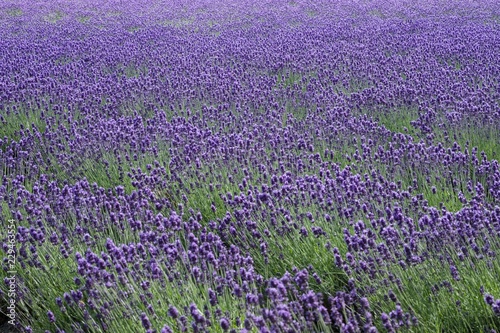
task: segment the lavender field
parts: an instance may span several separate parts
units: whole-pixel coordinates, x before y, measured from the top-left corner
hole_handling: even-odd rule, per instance
[[[87,0],[25,1],[1,0],[0,5],[0,240],[0,327],[15,332],[112,332],[124,333],[215,332],[324,332],[500,332],[500,1],[433,0],[317,0],[173,0]]]

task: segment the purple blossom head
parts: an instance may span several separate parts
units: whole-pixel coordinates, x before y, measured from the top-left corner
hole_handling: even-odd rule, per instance
[[[173,330],[167,325],[166,325],[161,329],[160,333],[173,333]]]
[[[220,321],[220,327],[224,330],[222,331],[226,331],[229,330],[230,326],[229,321],[225,318],[221,318]]]
[[[140,315],[142,326],[147,330],[151,328],[151,323],[149,319],[145,313],[143,313]]]
[[[56,320],[56,318],[52,311],[49,310],[47,313],[48,318],[50,323],[54,323]]]

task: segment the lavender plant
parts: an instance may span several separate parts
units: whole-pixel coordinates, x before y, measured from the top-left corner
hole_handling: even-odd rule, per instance
[[[500,8],[496,2],[434,1],[364,2],[298,1],[104,1],[75,0],[43,2],[6,2],[0,4],[0,234],[2,261],[0,288],[0,324],[5,324],[12,297],[9,272],[16,271],[14,329],[25,332],[487,332],[499,331],[500,167],[497,156],[500,149]],[[15,267],[9,264],[8,224],[15,223]]]

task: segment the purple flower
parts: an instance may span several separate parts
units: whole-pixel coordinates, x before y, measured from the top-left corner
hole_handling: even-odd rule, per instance
[[[220,320],[220,324],[221,328],[225,331],[227,331],[230,327],[229,321],[225,318],[221,318]]]
[[[191,303],[191,304],[189,307],[191,315],[197,324],[201,324],[205,323],[205,319],[203,315],[194,303]]]
[[[450,271],[452,276],[454,280],[459,281],[460,279],[460,277],[457,269],[454,265],[450,265]]]
[[[52,311],[49,310],[47,313],[48,318],[50,323],[54,323],[56,320],[56,318]]]
[[[160,333],[173,333],[173,330],[167,325],[166,325],[161,329]]]
[[[487,304],[491,306],[493,305],[495,301],[492,295],[488,294],[485,294],[484,299]]]
[[[170,306],[167,312],[169,313],[167,314],[173,318],[173,319],[177,319],[179,317],[179,313],[176,307],[174,306]]]
[[[146,329],[150,329],[151,327],[151,323],[149,319],[145,313],[143,313],[140,315],[142,326]]]
[[[217,305],[218,301],[217,300],[217,296],[215,292],[211,289],[209,288],[208,292],[209,296],[209,301],[212,306],[213,306]]]

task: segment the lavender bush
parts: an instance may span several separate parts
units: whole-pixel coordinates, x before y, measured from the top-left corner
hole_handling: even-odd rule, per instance
[[[500,330],[500,163],[500,4],[496,1],[401,1],[395,2],[309,1],[105,1],[74,0],[43,2],[3,1],[0,5],[0,190],[2,262],[0,289],[1,320],[6,322],[11,296],[8,223],[15,223],[15,329],[26,332],[494,332]]]

